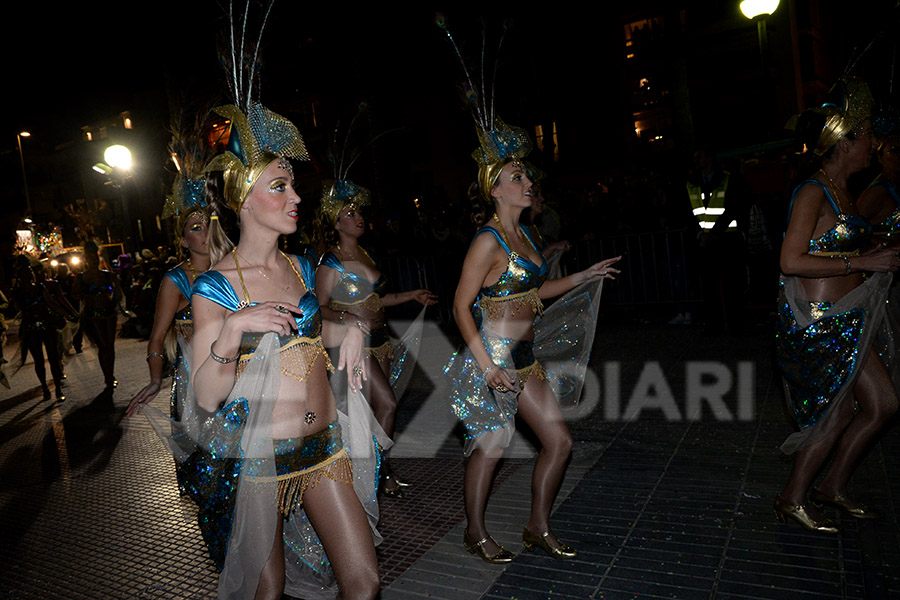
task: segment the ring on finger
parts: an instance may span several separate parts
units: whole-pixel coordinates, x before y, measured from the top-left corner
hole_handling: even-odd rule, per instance
[[[361,377],[363,373],[363,370],[361,366],[358,365],[353,368],[353,372],[355,376]]]
[[[289,311],[282,305],[277,305],[274,307],[276,311],[282,314],[287,314]]]
[[[501,384],[499,384],[494,388],[499,392],[504,393],[508,391],[508,389],[505,385]]]

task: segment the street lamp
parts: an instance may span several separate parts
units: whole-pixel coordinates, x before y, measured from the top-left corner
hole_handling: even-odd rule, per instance
[[[120,145],[111,145],[104,152],[104,162],[100,162],[93,165],[92,169],[108,178],[108,182],[118,189],[122,208],[123,226],[122,230],[123,238],[123,247],[127,253],[130,248],[131,226],[128,205],[125,195],[124,182],[129,176],[129,172],[133,164],[131,151],[127,147]]]
[[[766,16],[771,15],[777,8],[779,4],[779,0],[743,0],[740,4],[740,10],[748,19],[755,20],[757,24],[760,54],[761,65],[765,77],[766,71],[767,35]]]
[[[130,170],[132,163],[132,156],[130,151],[127,147],[120,145],[113,145],[108,147],[104,153],[104,159],[112,168],[120,168],[126,171]]]
[[[30,196],[27,181],[21,139],[23,137],[29,137],[32,135],[27,131],[23,131],[18,133],[17,134],[17,141],[23,178],[26,200],[27,215],[31,216],[31,207]]]

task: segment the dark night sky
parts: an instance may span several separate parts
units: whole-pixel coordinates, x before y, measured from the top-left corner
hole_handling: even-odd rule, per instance
[[[28,128],[43,139],[71,139],[79,126],[127,110],[155,108],[164,117],[166,90],[179,90],[190,96],[210,97],[223,91],[222,74],[215,57],[215,30],[223,24],[222,0],[163,0],[152,2],[114,2],[71,3],[54,6],[32,1],[19,3],[5,14],[6,30],[0,40],[6,65],[4,72],[6,98],[13,106],[4,113],[0,135],[9,140],[17,131]],[[461,128],[471,123],[452,97],[460,72],[446,40],[434,24],[434,6],[425,4],[402,10],[371,6],[360,8],[338,3],[306,3],[278,0],[264,36],[264,69],[261,100],[276,105],[310,93],[333,100],[333,119],[363,99],[378,103],[386,119],[430,107],[435,120],[452,120]],[[444,10],[458,39],[475,39],[478,14],[486,14],[490,32],[496,33],[503,18],[511,16],[515,23],[504,52],[499,110],[509,120],[543,111],[557,114],[594,108],[581,122],[586,126],[602,118],[613,133],[621,130],[622,115],[613,113],[621,96],[614,59],[620,50],[621,14],[646,3],[634,1],[574,10],[572,4],[552,3],[537,10],[509,4],[473,9],[449,8]],[[863,0],[850,11],[842,0],[821,0],[822,6],[839,7],[847,27],[844,44],[871,35],[872,24],[893,5],[893,0]],[[706,2],[713,14],[747,29],[753,42],[752,24],[743,25],[730,2]],[[739,114],[742,107],[728,107],[730,115]],[[468,130],[468,144],[474,145],[474,133]]]

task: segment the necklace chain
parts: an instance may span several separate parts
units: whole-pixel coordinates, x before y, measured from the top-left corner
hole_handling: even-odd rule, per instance
[[[843,209],[838,192],[837,186],[828,174],[823,168],[819,168],[819,172],[823,174],[829,184],[830,184],[831,190],[834,194],[836,203],[839,209],[842,213],[845,212]],[[851,205],[853,204],[851,201]]]
[[[241,268],[237,260],[237,256],[241,256],[242,259],[246,261],[245,257],[244,257],[238,253],[235,246],[232,251],[232,252],[238,274],[244,293],[246,301],[249,305],[249,294],[243,280]],[[292,260],[282,251],[278,251],[288,262],[291,269],[297,277],[303,286],[305,291],[306,286],[302,277],[294,265]],[[263,271],[257,266],[253,267],[267,280],[274,283],[274,281]],[[289,285],[282,287],[282,291],[289,291],[291,286]]]
[[[514,262],[518,255],[518,254],[511,246],[504,227],[498,216],[496,211],[493,216],[493,220],[496,222],[500,234],[510,251],[509,257],[511,262]]]

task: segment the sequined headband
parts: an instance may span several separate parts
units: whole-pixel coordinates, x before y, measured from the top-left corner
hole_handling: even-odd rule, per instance
[[[342,211],[349,206],[358,209],[369,204],[371,196],[370,191],[347,180],[336,180],[334,181],[325,181],[323,185],[323,195],[321,200],[320,211],[332,225],[336,224]]]

